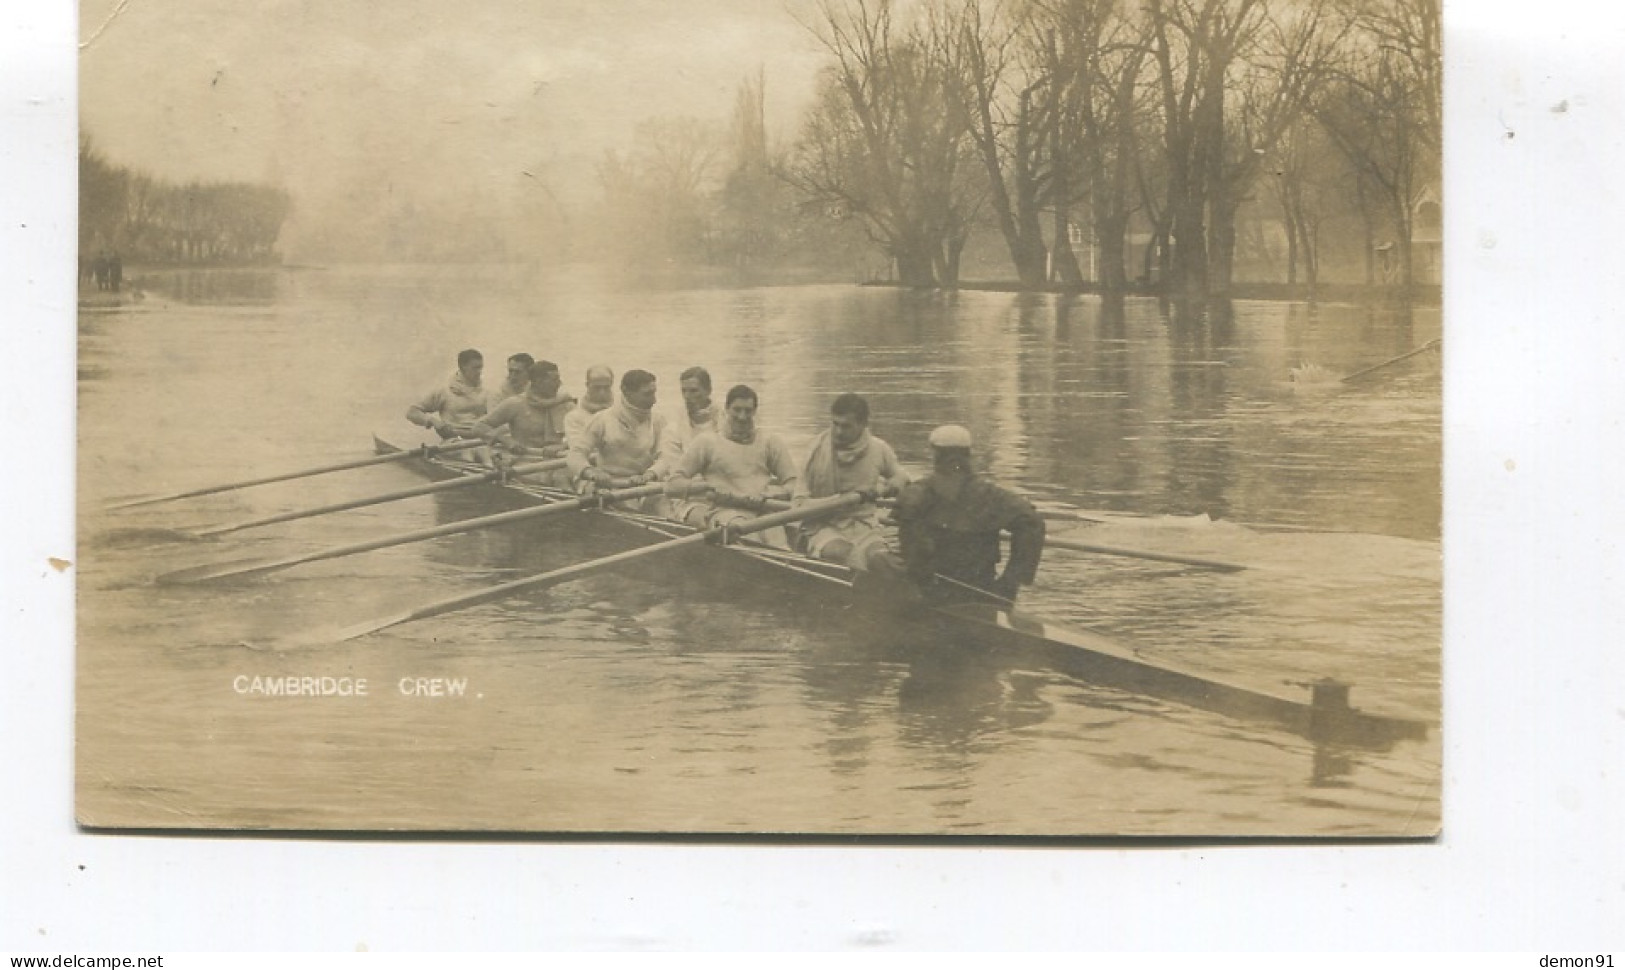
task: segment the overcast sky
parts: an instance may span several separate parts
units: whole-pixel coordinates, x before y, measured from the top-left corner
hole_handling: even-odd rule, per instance
[[[779,138],[792,135],[821,60],[816,43],[790,12],[802,0],[367,0],[85,0],[80,12],[82,127],[110,159],[168,179],[273,180],[292,190],[299,204],[294,237],[366,200],[367,186],[389,185],[430,206],[467,195],[491,202],[539,177],[552,189],[571,198],[590,188],[592,163],[607,148],[627,145],[637,120],[656,115],[727,119],[740,81],[761,69],[766,73],[770,130]]]

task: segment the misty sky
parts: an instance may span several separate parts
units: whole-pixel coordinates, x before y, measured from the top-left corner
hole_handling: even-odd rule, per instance
[[[762,68],[766,73],[770,130],[775,138],[791,137],[821,61],[817,45],[783,0],[272,0],[85,0],[81,10],[81,53],[80,74],[82,127],[110,159],[167,179],[271,180],[293,191],[298,209],[283,238],[285,251],[341,225],[353,229],[385,200],[409,197],[419,209],[452,206],[469,213],[524,209],[524,194],[550,188],[573,204],[592,187],[592,164],[606,148],[627,146],[637,120],[653,116],[693,116],[725,123],[741,80]]]

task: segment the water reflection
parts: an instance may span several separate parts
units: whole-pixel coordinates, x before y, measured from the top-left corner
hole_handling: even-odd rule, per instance
[[[180,302],[193,305],[270,305],[277,302],[280,294],[282,271],[275,269],[234,269],[202,268],[151,271],[141,277],[141,284]]]

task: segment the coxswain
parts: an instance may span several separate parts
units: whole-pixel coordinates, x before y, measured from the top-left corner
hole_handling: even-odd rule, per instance
[[[488,397],[488,409],[494,409],[500,403],[511,397],[524,394],[529,383],[529,371],[535,360],[527,353],[520,352],[509,357],[506,366],[506,374],[503,383],[491,391]]]
[[[778,435],[759,431],[755,422],[759,402],[757,393],[747,385],[737,385],[727,392],[719,430],[704,432],[689,441],[675,470],[667,481],[667,495],[673,499],[672,516],[702,529],[744,520],[763,513],[769,501],[789,499],[798,470],[790,449]],[[782,526],[762,532],[756,538],[788,550],[789,543]]]
[[[479,350],[467,349],[458,354],[456,371],[445,385],[437,388],[409,407],[406,417],[411,423],[434,431],[443,439],[472,436],[474,424],[488,411],[488,390],[482,385],[483,357]]]
[[[928,437],[934,461],[932,473],[901,490],[894,512],[905,569],[928,599],[983,599],[988,594],[1012,606],[1021,586],[1033,583],[1044,545],[1045,524],[1033,505],[1021,496],[977,475],[971,463],[972,436],[968,430],[955,424],[936,428]],[[1001,556],[1001,536],[1008,532],[1011,551],[1001,574],[998,569]]]
[[[567,451],[565,424],[567,416],[576,407],[575,397],[561,390],[562,383],[557,365],[550,361],[535,361],[527,372],[525,393],[506,398],[475,424],[473,431],[479,437],[497,446],[500,464],[512,464],[514,459],[529,461],[563,457]],[[569,485],[571,478],[563,468],[535,480],[561,486]]]
[[[711,397],[713,380],[707,370],[699,366],[692,366],[681,372],[679,386],[685,410],[680,418],[670,426],[671,433],[666,442],[671,454],[668,460],[674,468],[688,443],[702,433],[717,431],[719,427],[716,410]]]
[[[889,556],[875,498],[894,494],[910,480],[889,444],[868,432],[869,408],[865,399],[855,393],[844,393],[832,402],[830,427],[814,438],[796,479],[792,502],[797,503],[856,491],[870,497],[869,501],[836,517],[823,519],[812,525],[806,541],[808,553],[823,560],[842,563],[863,571]]]
[[[585,390],[577,405],[566,417],[565,426],[567,441],[578,438],[594,415],[614,405],[614,373],[607,365],[598,364],[588,368],[585,375]]]
[[[664,480],[669,470],[666,418],[653,412],[657,397],[656,377],[648,371],[634,369],[624,372],[620,382],[621,394],[618,404],[593,415],[579,437],[568,441],[568,467],[570,479],[580,493],[589,494],[598,489],[633,487]],[[653,496],[638,508],[652,514],[663,514],[668,510],[662,496]]]

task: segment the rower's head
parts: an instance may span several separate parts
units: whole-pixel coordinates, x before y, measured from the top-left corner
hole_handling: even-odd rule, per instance
[[[730,427],[737,433],[748,433],[754,428],[754,418],[758,405],[757,393],[751,387],[741,384],[730,388],[725,399],[725,410]]]
[[[652,373],[639,369],[633,369],[625,372],[620,380],[621,394],[624,401],[635,408],[646,410],[653,407],[656,401],[656,377]]]
[[[929,435],[928,442],[932,450],[934,467],[938,473],[967,473],[971,471],[971,459],[972,437],[968,429],[958,425],[944,425],[936,428]]]
[[[529,384],[528,393],[534,398],[541,400],[550,400],[556,396],[562,384],[557,364],[546,360],[532,362],[526,373]]]
[[[458,371],[467,382],[475,385],[479,384],[483,367],[483,355],[476,349],[465,349],[458,354],[457,361]]]
[[[523,386],[529,379],[529,371],[535,362],[533,357],[527,353],[522,352],[510,356],[507,361],[507,374],[509,385],[517,387]]]
[[[585,379],[586,389],[589,394],[607,394],[614,386],[614,375],[612,369],[606,365],[598,364],[587,368]]]
[[[865,399],[857,394],[848,392],[837,397],[831,406],[831,438],[834,444],[840,447],[848,447],[857,443],[866,430],[869,419],[869,408]]]
[[[712,385],[711,377],[705,368],[698,366],[692,366],[683,371],[680,376],[680,391],[687,409],[691,412],[701,411],[710,405]]]

